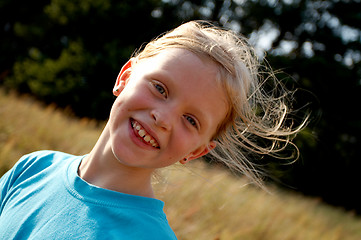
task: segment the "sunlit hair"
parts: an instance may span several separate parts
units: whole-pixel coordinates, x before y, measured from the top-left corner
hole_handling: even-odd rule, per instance
[[[222,29],[205,22],[192,21],[182,25],[147,44],[144,49],[134,56],[139,60],[152,57],[169,48],[181,48],[189,50],[202,58],[209,58],[219,66],[219,75],[218,80],[225,90],[228,98],[229,110],[227,117],[216,131],[214,138],[218,145],[210,154],[212,158],[223,163],[234,171],[243,173],[258,185],[263,187],[257,165],[254,161],[250,161],[250,153],[280,157],[285,155],[279,155],[286,147],[294,136],[304,127],[306,120],[295,128],[288,117],[290,110],[288,106],[291,94],[282,85],[267,66],[261,65],[253,49],[245,39],[231,31]],[[299,151],[294,145],[296,152],[296,159]]]

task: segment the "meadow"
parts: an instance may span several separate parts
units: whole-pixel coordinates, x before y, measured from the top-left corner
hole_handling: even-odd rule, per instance
[[[351,212],[324,204],[320,199],[306,197],[296,193],[285,191],[269,185],[269,193],[248,184],[244,178],[233,176],[223,169],[210,166],[199,160],[185,166],[175,165],[161,171],[154,184],[157,197],[166,202],[165,208],[170,224],[176,233],[179,239],[190,240],[314,240],[356,240],[361,239],[361,218]],[[72,116],[65,110],[59,110],[53,105],[46,106],[26,96],[19,96],[13,93],[6,93],[0,88],[0,176],[4,173],[24,154],[38,150],[47,149],[57,150],[79,155],[89,152],[96,141],[103,128],[104,124],[88,119],[78,119]]]

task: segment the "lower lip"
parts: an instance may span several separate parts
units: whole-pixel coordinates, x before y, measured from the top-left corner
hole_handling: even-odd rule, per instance
[[[129,121],[129,129],[130,139],[138,146],[145,149],[153,150],[157,150],[157,149],[147,144],[136,135],[131,123],[131,118]]]

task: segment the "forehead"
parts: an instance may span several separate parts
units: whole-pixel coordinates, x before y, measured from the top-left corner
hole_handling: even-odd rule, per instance
[[[167,48],[159,50],[158,52],[147,57],[140,57],[140,61],[146,61],[157,62],[158,67],[163,67],[170,66],[174,64],[189,65],[197,65],[197,67],[203,66],[209,68],[207,69],[218,73],[218,67],[211,59],[211,58],[204,55],[200,53],[198,54],[184,48],[175,47],[173,48]]]
[[[163,83],[164,81],[169,89],[170,97],[175,97],[182,101],[182,105],[193,112],[197,112],[197,116],[201,115],[203,119],[207,122],[206,126],[217,129],[219,125],[223,122],[228,111],[228,105],[225,91],[219,80],[220,75],[218,65],[206,57],[200,57],[192,52],[181,48],[169,48],[150,58],[139,60],[139,66],[144,74],[150,74],[154,77],[158,77]]]

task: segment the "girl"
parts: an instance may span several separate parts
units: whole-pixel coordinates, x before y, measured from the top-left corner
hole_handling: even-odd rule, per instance
[[[53,151],[41,151],[24,156],[12,169],[0,179],[0,239],[177,239],[169,226],[163,211],[163,202],[155,198],[151,185],[151,177],[155,170],[179,162],[185,164],[209,153],[234,170],[241,171],[259,184],[259,176],[245,156],[246,150],[262,154],[274,154],[283,149],[291,137],[302,128],[292,129],[284,125],[289,110],[281,97],[277,97],[263,90],[257,73],[259,66],[251,47],[242,39],[230,32],[198,22],[189,22],[151,42],[123,66],[116,80],[113,93],[117,97],[111,109],[109,120],[99,139],[90,153],[85,156],[75,156]],[[256,137],[270,142],[269,146],[258,146]]]

